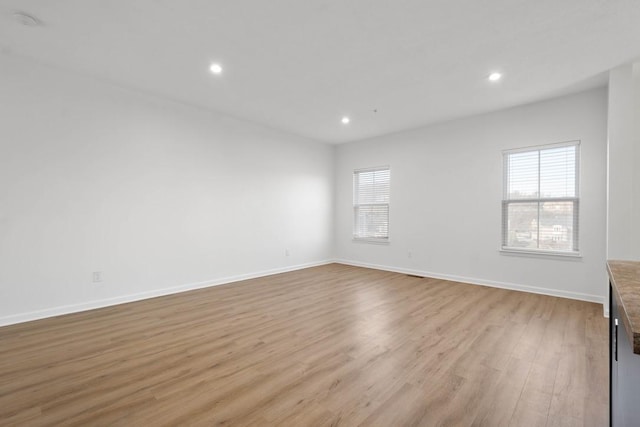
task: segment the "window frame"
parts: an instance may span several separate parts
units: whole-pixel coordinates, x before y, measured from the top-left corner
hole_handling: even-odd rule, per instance
[[[355,242],[382,244],[388,244],[390,241],[390,220],[391,178],[391,169],[389,165],[355,169],[354,168],[352,176],[352,198],[353,204],[352,217],[352,240]],[[389,175],[389,190],[387,195],[388,201],[385,203],[357,203],[357,186],[360,174],[370,172],[377,172],[379,171],[388,171]],[[386,237],[361,236],[357,234],[358,226],[358,211],[361,206],[386,206],[387,210],[386,227]]]
[[[500,251],[509,254],[542,255],[564,257],[581,257],[579,233],[580,227],[580,198],[581,140],[573,140],[564,142],[512,149],[503,150],[503,192],[501,212],[501,240]],[[509,199],[509,156],[513,154],[531,152],[538,152],[538,190],[542,179],[540,175],[540,152],[556,148],[575,146],[575,192],[573,197],[541,197],[539,190],[537,198],[527,198]],[[532,203],[538,203],[538,219],[540,214],[541,205],[546,202],[568,202],[573,204],[572,234],[572,250],[561,250],[530,248],[523,248],[508,246],[509,232],[509,218],[508,211],[510,205]],[[537,240],[539,246],[540,227],[538,230],[538,236]]]

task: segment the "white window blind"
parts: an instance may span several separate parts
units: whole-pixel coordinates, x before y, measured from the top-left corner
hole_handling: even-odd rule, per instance
[[[353,235],[354,239],[386,242],[389,238],[389,205],[390,183],[390,171],[389,167],[380,167],[376,168],[355,170],[353,177],[353,196],[354,216]]]
[[[502,205],[502,249],[507,250],[534,251],[567,254],[577,254],[579,250],[578,232],[579,208],[579,140],[565,143],[507,151],[503,152],[504,168],[504,193]]]

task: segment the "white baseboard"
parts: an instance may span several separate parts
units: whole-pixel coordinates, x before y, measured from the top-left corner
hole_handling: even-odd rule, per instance
[[[8,316],[0,317],[0,326],[4,326],[67,314],[85,311],[162,296],[198,289],[231,283],[293,271],[332,263],[336,263],[387,271],[433,278],[471,284],[534,293],[560,297],[603,304],[603,315],[607,318],[609,314],[605,306],[605,297],[595,295],[544,288],[451,275],[375,264],[365,263],[342,259],[334,259],[302,264],[212,280],[188,284],[167,288],[76,304],[56,307]]]
[[[601,296],[539,287],[487,280],[466,277],[453,275],[436,273],[390,266],[373,264],[342,259],[338,259],[333,262],[349,265],[374,269],[439,279],[491,287],[533,293],[598,303],[604,305],[605,297]]]
[[[105,299],[91,301],[84,303],[61,306],[35,311],[0,317],[0,326],[4,326],[73,313],[96,309],[126,303],[193,290],[236,282],[283,273],[333,263],[333,260],[322,261],[302,264],[267,270],[206,281],[138,293]]]

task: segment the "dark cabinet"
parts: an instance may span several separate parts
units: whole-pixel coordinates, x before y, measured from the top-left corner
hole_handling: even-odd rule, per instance
[[[611,425],[617,427],[640,427],[640,355],[634,353],[629,337],[622,319],[619,304],[614,289],[610,286],[610,415]]]

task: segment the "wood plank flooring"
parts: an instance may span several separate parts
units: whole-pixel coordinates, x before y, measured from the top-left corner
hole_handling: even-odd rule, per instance
[[[570,300],[334,264],[81,313],[0,328],[0,425],[138,426],[143,425],[304,426],[604,426],[608,424],[608,328],[600,305]]]

